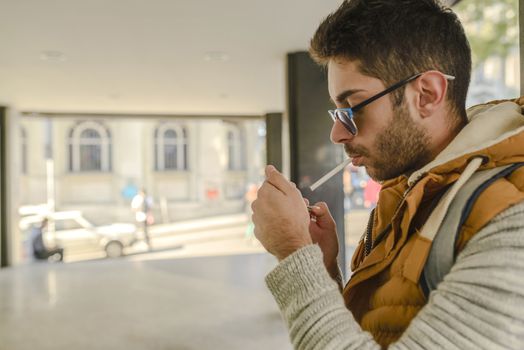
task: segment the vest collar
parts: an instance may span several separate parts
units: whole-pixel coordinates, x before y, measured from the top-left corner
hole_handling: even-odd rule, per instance
[[[515,102],[507,101],[497,104],[488,104],[476,106],[468,109],[467,113],[469,121],[466,125],[447,147],[431,162],[411,175],[408,179],[408,186],[410,187],[415,184],[418,180],[433,169],[439,166],[466,155],[488,148],[524,131],[524,117],[521,106]]]

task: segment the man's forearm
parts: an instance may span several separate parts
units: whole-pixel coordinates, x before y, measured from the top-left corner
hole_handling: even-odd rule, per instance
[[[334,277],[340,276],[337,264],[335,270],[332,265],[329,274],[323,263],[323,255],[318,245],[310,245],[301,249],[281,262],[266,278],[266,282],[282,312],[285,320],[290,331],[290,335],[295,349],[381,349],[369,333],[363,331],[345,306],[340,290],[340,283],[336,282]]]
[[[521,311],[524,307],[524,295],[522,262],[524,258],[524,203],[508,210],[474,236],[458,257],[451,271],[431,295],[428,303],[413,320],[398,342],[391,345],[389,349],[425,349],[429,348],[486,349],[500,348],[511,349],[524,349],[524,316]],[[266,278],[267,285],[273,294],[287,323],[295,349],[380,349],[370,333],[363,331],[345,305],[335,283],[323,264],[322,253],[317,245],[309,245],[296,252],[281,262]]]

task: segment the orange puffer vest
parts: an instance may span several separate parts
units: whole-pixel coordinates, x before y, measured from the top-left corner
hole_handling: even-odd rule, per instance
[[[497,102],[475,107],[467,111],[470,121],[448,147],[432,162],[409,178],[401,177],[383,183],[372,222],[371,238],[374,243],[371,251],[366,255],[365,241],[361,241],[353,257],[351,269],[353,273],[343,292],[346,304],[363,329],[370,332],[378,343],[384,348],[399,338],[427,301],[420,285],[420,276],[431,247],[431,242],[418,233],[443,194],[459,177],[472,158],[481,156],[485,159],[479,170],[484,170],[524,161],[524,118],[520,106],[524,105],[524,98],[510,102],[501,103]],[[460,252],[472,236],[485,226],[495,216],[514,204],[524,200],[524,166],[507,176],[496,181],[485,190],[476,201],[470,214],[459,235],[456,247],[456,253]]]

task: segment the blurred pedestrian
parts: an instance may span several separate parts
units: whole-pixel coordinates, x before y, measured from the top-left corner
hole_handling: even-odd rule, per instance
[[[150,238],[148,230],[148,226],[154,224],[154,218],[152,212],[153,201],[151,197],[147,195],[145,189],[141,189],[133,198],[131,202],[131,207],[135,214],[135,218],[137,225],[143,227],[144,238],[149,249],[151,249],[151,245]]]
[[[44,218],[40,225],[36,225],[32,228],[31,235],[31,242],[32,252],[34,257],[39,260],[47,260],[51,257],[58,256],[58,261],[63,261],[63,257],[64,249],[60,247],[48,248],[44,241],[43,233],[46,228],[48,223],[48,219]]]

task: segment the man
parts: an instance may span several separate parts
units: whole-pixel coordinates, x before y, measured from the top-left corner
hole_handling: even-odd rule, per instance
[[[35,225],[31,231],[31,244],[33,255],[36,259],[43,260],[48,260],[49,258],[58,255],[58,261],[63,261],[64,249],[60,247],[56,247],[51,249],[47,248],[43,238],[43,233],[46,228],[48,223],[48,219],[44,218],[39,227]]]
[[[311,41],[311,54],[316,61],[327,68],[329,93],[337,108],[329,113],[334,121],[331,133],[332,142],[342,145],[355,166],[364,166],[371,177],[383,184],[365,236],[352,259],[353,274],[346,286],[342,286],[336,258],[339,250],[335,224],[325,203],[316,203],[309,212],[298,189],[271,165],[266,168],[266,178],[253,205],[255,234],[267,250],[278,258],[279,264],[265,279],[288,324],[293,345],[300,349],[343,349],[380,348],[425,349],[429,348],[466,349],[524,348],[524,166],[524,118],[521,107],[524,99],[480,106],[465,111],[465,104],[471,69],[470,49],[462,27],[456,16],[433,0],[345,0],[339,9],[324,20]],[[449,214],[455,211],[452,205],[472,180],[492,171],[503,174],[490,177],[476,197],[452,242],[453,267],[429,297],[425,266],[433,251],[432,243]]]
[[[142,224],[143,228],[144,238],[149,250],[151,250],[151,245],[150,238],[148,230],[148,226],[154,223],[154,219],[151,210],[153,202],[151,197],[147,195],[145,189],[141,189],[133,198],[131,202],[131,207],[135,214],[135,218],[138,225]]]

